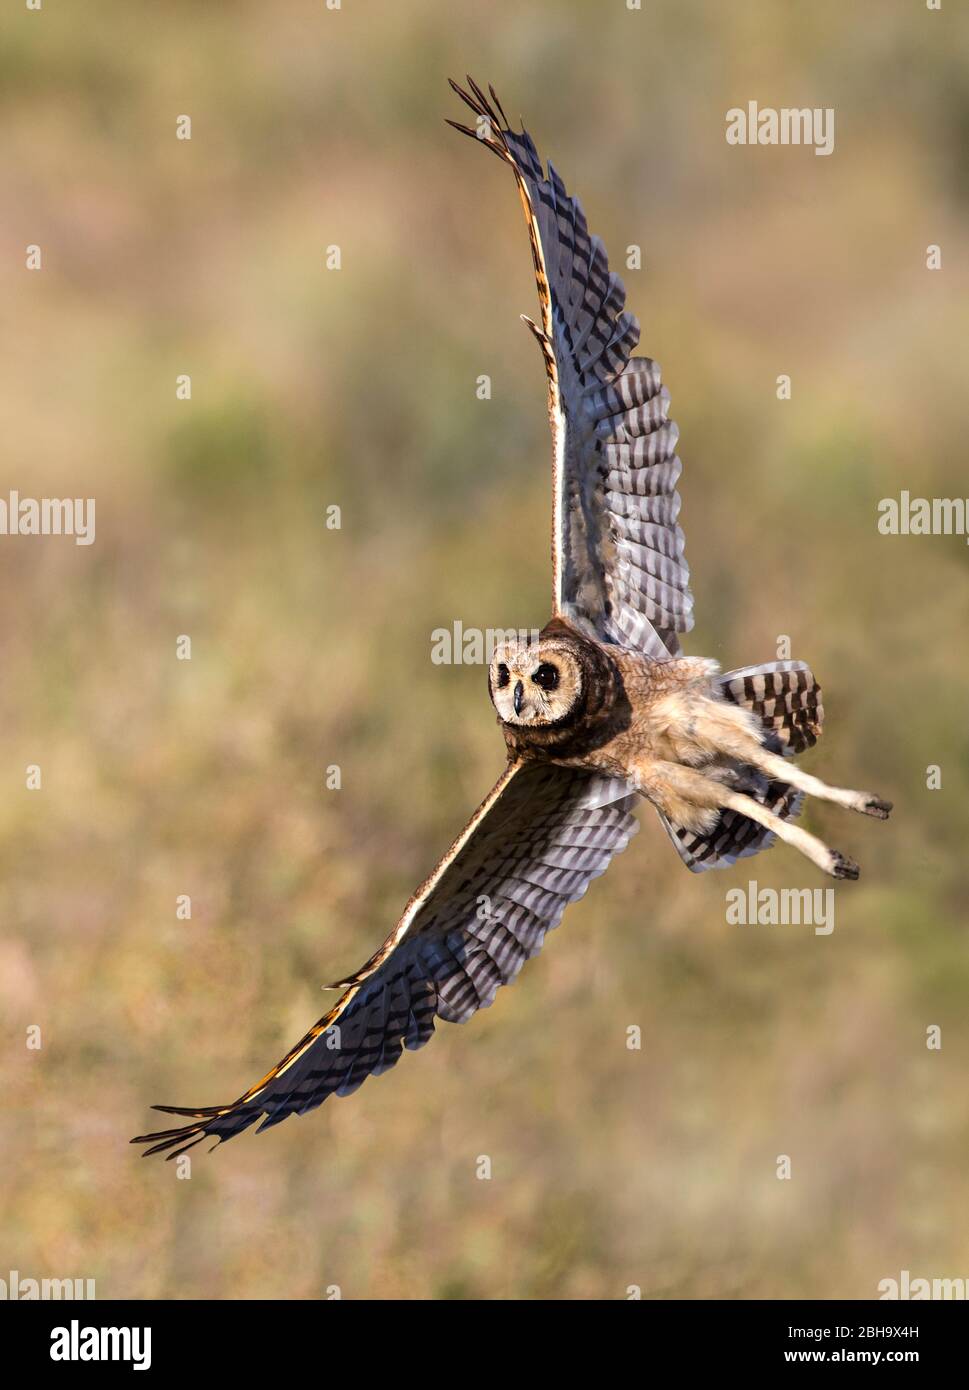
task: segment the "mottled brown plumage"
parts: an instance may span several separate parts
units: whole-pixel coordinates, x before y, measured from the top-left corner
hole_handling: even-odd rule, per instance
[[[642,654],[597,643],[556,617],[534,642],[508,643],[497,649],[489,674],[489,685],[512,760],[547,762],[624,779],[655,806],[669,826],[695,838],[709,835],[728,810],[787,841],[834,877],[858,877],[853,862],[786,821],[798,807],[796,791],[807,792],[883,819],[889,805],[869,794],[831,788],[786,762],[775,749],[785,746],[777,731],[778,724],[797,745],[818,735],[819,701],[803,701],[805,721],[796,721],[784,703],[779,711],[763,697],[766,676],[720,676],[717,662],[679,656],[660,661]],[[800,663],[789,663],[805,693],[817,691],[811,676]],[[529,697],[523,691],[543,672],[543,691]],[[525,704],[528,697],[538,701],[537,708]]]
[[[829,787],[798,769],[791,758],[817,741],[823,716],[819,687],[803,662],[778,661],[721,674],[715,661],[681,656],[678,636],[692,627],[692,603],[679,514],[677,428],[668,418],[669,396],[654,360],[632,356],[640,326],[625,309],[625,288],[550,163],[546,172],[526,131],[512,132],[498,104],[469,79],[469,92],[451,84],[477,117],[475,129],[452,122],[511,166],[524,210],[539,294],[541,325],[525,319],[543,351],[553,440],[552,617],[536,642],[512,642],[499,648],[489,669],[489,690],[504,732],[508,761],[500,779],[433,872],[412,897],[395,928],[363,967],[333,987],[344,991],[338,1001],[264,1077],[229,1105],[200,1108],[156,1107],[190,1122],[134,1140],[173,1158],[208,1136],[222,1142],[261,1119],[263,1129],[354,1089],[430,1039],[436,1017],[460,1023],[491,1003],[500,984],[508,983],[637,828],[632,809],[641,797],[654,804],[679,854],[692,870],[723,867],[765,848],[776,834],[835,877],[857,877],[856,866],[792,823],[805,792],[881,818],[890,805],[871,795]]]

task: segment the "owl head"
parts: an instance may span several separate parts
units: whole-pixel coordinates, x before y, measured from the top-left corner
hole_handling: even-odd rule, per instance
[[[584,678],[583,668],[574,645],[561,637],[543,637],[530,641],[508,641],[497,647],[489,669],[489,693],[500,719],[507,725],[528,728],[539,728],[557,724],[569,717],[579,706],[583,694]]]

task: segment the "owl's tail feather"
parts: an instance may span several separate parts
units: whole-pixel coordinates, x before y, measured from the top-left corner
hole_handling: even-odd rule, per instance
[[[660,818],[681,858],[691,871],[700,872],[715,868],[726,868],[769,847],[774,841],[775,833],[734,810],[725,808],[721,810],[715,823],[708,832],[697,832],[679,824],[660,812]],[[769,779],[751,768],[737,769],[736,789],[745,793],[785,820],[794,820],[801,809],[803,795],[784,782]]]
[[[806,663],[788,660],[741,668],[723,674],[718,680],[724,698],[751,711],[762,725],[764,746],[773,752],[792,757],[817,743],[823,723],[822,691]],[[775,841],[773,832],[733,809],[723,809],[711,830],[701,834],[660,816],[681,858],[693,872],[726,867],[767,848]],[[795,819],[801,808],[803,796],[783,780],[771,778],[751,767],[735,768],[735,786],[786,821]]]
[[[824,713],[821,688],[806,663],[792,659],[741,668],[726,673],[720,677],[721,692],[726,699],[751,711],[759,720],[767,736],[764,741],[773,751],[795,755],[814,745],[821,734]]]

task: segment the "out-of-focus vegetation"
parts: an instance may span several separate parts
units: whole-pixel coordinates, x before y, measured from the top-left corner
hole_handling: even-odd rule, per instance
[[[0,270],[4,328],[2,495],[96,497],[97,543],[0,538],[0,978],[4,1094],[0,1124],[0,1274],[95,1277],[99,1297],[316,1297],[336,1283],[347,1297],[622,1297],[633,1283],[647,1296],[868,1297],[900,1267],[934,1277],[969,1275],[969,1013],[967,717],[969,553],[960,537],[880,537],[875,506],[887,495],[965,496],[969,26],[959,6],[719,3],[446,5],[440,0],[149,5],[7,6],[0,35]],[[734,884],[825,886],[783,848],[725,875],[689,876],[647,808],[642,833],[496,1005],[346,1100],[196,1159],[189,1182],[125,1143],[152,1123],[147,1103],[228,1101],[265,1070],[325,1007],[318,985],[363,961],[502,766],[482,668],[432,665],[430,632],[441,625],[533,626],[547,617],[549,468],[541,361],[516,314],[535,308],[527,246],[509,174],[442,124],[458,107],[444,80],[469,70],[525,117],[621,267],[628,244],[644,246],[645,268],[624,275],[646,351],[661,360],[681,429],[683,515],[699,619],[687,648],[733,665],[772,657],[782,633],[823,679],[828,726],[809,767],[896,800],[888,827],[812,806],[807,822],[862,863],[862,881],[838,887],[836,929],[726,925],[724,893]],[[726,146],[723,114],[748,102],[836,108],[836,152]],[[43,247],[43,272],[23,269],[29,243]],[[175,400],[176,374],[192,374],[192,401]],[[943,270],[925,270],[927,244],[942,245]],[[175,920],[176,895],[192,895],[192,921]],[[42,791],[24,789],[26,765],[41,765]],[[342,766],[342,791],[324,790],[330,763]],[[175,140],[178,115],[192,116],[192,141]],[[175,660],[178,635],[192,636],[192,661]],[[793,399],[776,400],[778,374],[791,374]]]

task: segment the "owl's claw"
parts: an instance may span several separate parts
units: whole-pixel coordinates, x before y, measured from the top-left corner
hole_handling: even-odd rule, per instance
[[[829,871],[834,878],[842,879],[858,880],[860,871],[858,865],[848,857],[837,851],[831,851],[831,866]]]

